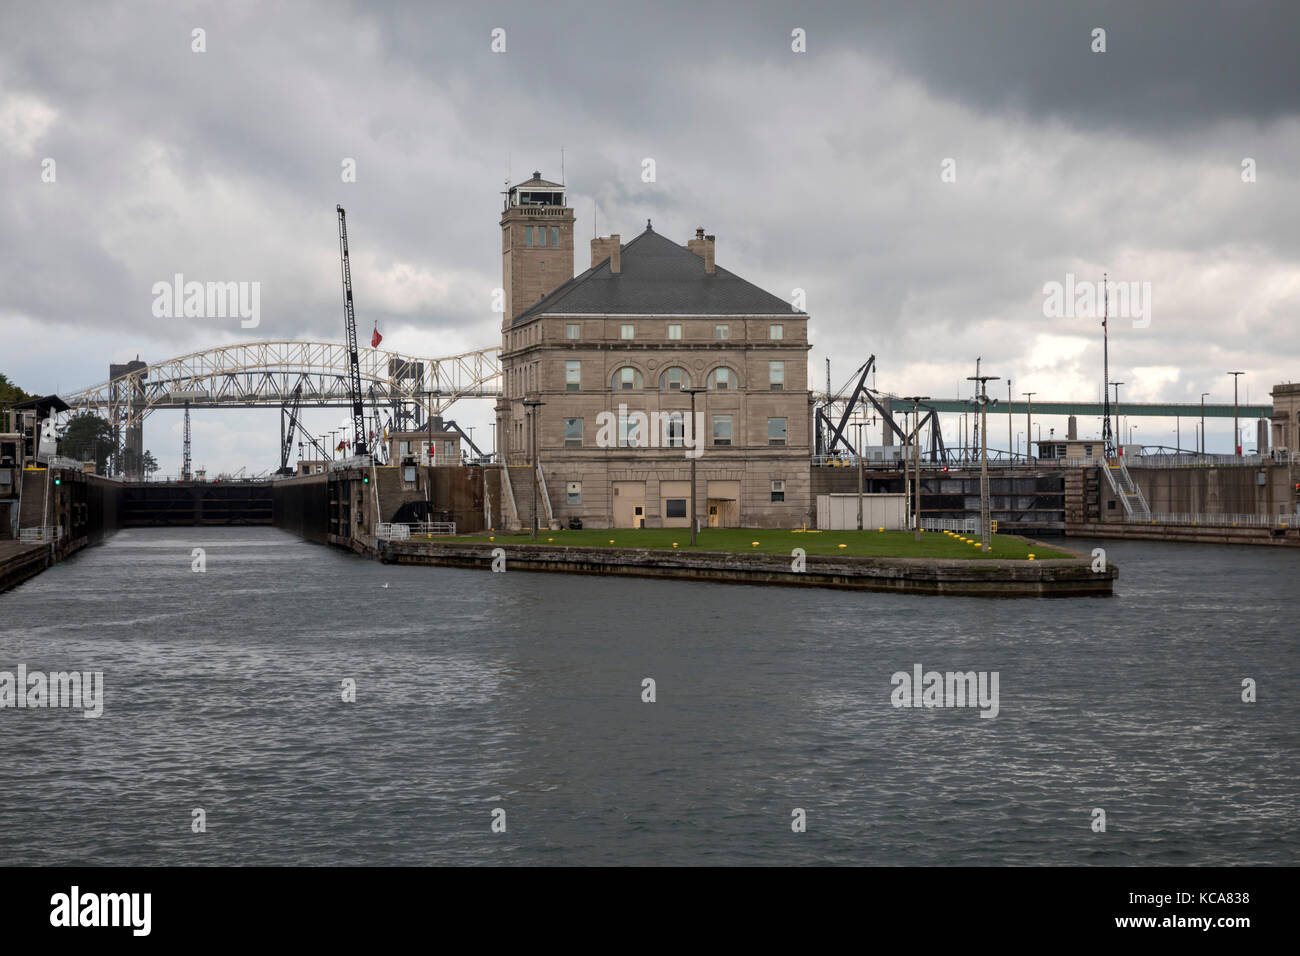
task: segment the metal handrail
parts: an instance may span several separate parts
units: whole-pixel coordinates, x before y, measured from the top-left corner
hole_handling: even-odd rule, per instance
[[[1300,514],[1280,515],[1239,514],[1221,513],[1183,513],[1153,512],[1144,516],[1128,516],[1124,519],[1126,523],[1184,525],[1267,527],[1300,527]]]

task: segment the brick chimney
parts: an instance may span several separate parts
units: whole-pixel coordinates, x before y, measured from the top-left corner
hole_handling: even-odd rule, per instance
[[[705,261],[705,274],[715,274],[716,270],[715,263],[715,235],[705,235],[703,228],[697,228],[695,238],[688,240],[687,245],[688,250],[702,257]]]
[[[607,237],[593,238],[591,242],[591,267],[595,267],[606,259],[610,260],[611,272],[618,275],[621,271],[621,243],[619,234],[613,234]]]

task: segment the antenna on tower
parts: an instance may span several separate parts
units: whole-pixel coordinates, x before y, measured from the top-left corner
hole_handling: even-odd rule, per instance
[[[566,185],[565,175],[564,168],[565,170],[564,155],[565,151],[563,145],[561,148],[561,185]]]

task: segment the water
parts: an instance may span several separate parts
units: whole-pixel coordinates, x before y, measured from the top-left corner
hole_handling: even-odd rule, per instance
[[[1300,550],[1071,541],[1079,549],[1101,545],[1122,568],[1116,598],[1072,600],[943,598],[543,574],[385,566],[264,528],[128,530],[0,597],[0,670],[103,670],[105,714],[95,721],[70,710],[0,710],[0,861],[10,864],[1149,864],[1300,863],[1300,809],[1296,783],[1300,669],[1294,605]],[[1000,673],[1000,715],[983,720],[976,709],[894,709],[890,675],[913,667]],[[1258,680],[1258,703],[1240,702],[1242,678]],[[191,547],[206,548],[207,572],[191,572]],[[1106,833],[1090,831],[1093,807],[1107,811]],[[792,809],[807,811],[807,833],[791,832]],[[644,677],[656,680],[656,703],[641,702]],[[356,680],[356,703],[341,701],[341,681]],[[192,833],[193,809],[206,811],[207,832]],[[493,809],[505,810],[506,833],[492,833]]]

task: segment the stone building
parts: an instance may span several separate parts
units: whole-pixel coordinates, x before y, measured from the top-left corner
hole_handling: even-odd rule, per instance
[[[1273,448],[1286,450],[1293,456],[1300,454],[1300,383],[1275,384],[1271,393],[1273,401],[1273,416],[1271,420],[1271,443]],[[1259,442],[1260,452],[1265,452],[1264,442]],[[1261,430],[1261,434],[1269,434]]]
[[[511,471],[531,474],[533,433],[550,512],[562,526],[579,518],[585,527],[687,527],[692,456],[696,467],[696,513],[702,526],[795,527],[811,519],[810,475],[811,409],[807,378],[807,314],[715,264],[715,237],[700,230],[683,246],[655,232],[648,219],[644,231],[625,245],[618,234],[591,240],[590,268],[574,277],[574,214],[565,203],[564,186],[535,177],[510,189],[501,219],[505,300],[502,353],[503,395],[496,408],[498,448]]]

